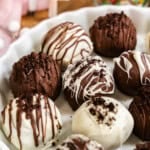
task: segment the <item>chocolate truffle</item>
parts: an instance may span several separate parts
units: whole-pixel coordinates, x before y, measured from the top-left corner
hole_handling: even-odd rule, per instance
[[[150,150],[150,142],[146,142],[142,143],[136,144],[136,149],[134,150]]]
[[[150,85],[150,67],[149,69],[150,63],[150,55],[146,54],[147,53],[142,53],[138,51],[130,51],[126,52],[123,52],[120,56],[120,57],[114,59],[115,64],[114,71],[114,77],[117,85],[120,90],[126,94],[131,96],[136,95],[139,88],[143,85]]]
[[[74,114],[72,120],[72,131],[75,133],[82,134],[92,139],[93,140],[95,140],[103,145],[105,149],[114,149],[119,146],[123,144],[128,138],[132,132],[134,123],[133,119],[131,115],[127,109],[118,101],[112,98],[102,96],[101,98],[95,98],[90,100],[83,103],[80,107]]]
[[[10,84],[13,94],[14,92],[15,97],[17,97],[23,94],[37,93],[41,93],[50,97],[54,100],[58,95],[60,91],[61,87],[61,73],[60,69],[55,60],[53,60],[51,56],[47,56],[46,54],[32,52],[32,53],[28,55],[23,57],[17,62],[13,65],[13,69],[10,78]]]
[[[135,122],[134,129],[134,134],[143,140],[150,141],[150,86],[144,86],[144,88],[143,86],[141,90],[140,88],[140,91],[138,95],[138,96],[135,97],[129,108],[130,111],[133,117]]]
[[[56,60],[61,66],[62,70],[65,70],[68,65],[69,64],[86,57],[90,55],[91,54],[93,50],[93,46],[91,41],[89,37],[82,27],[80,25],[70,22],[64,22],[49,30],[47,34],[46,34],[42,43],[42,46],[41,51],[48,54],[52,56],[54,60]]]
[[[134,24],[133,24],[131,19],[128,17],[122,12],[120,13],[112,13],[105,15],[107,16],[102,16],[98,17],[95,21],[93,25],[90,29],[90,32],[91,38],[94,44],[94,48],[95,52],[101,55],[109,57],[115,57],[120,55],[123,51],[132,50],[135,48],[136,44],[136,30]]]
[[[114,92],[114,80],[112,75],[110,71],[107,67],[105,63],[100,56],[90,56],[86,58],[73,64],[69,65],[65,73],[64,72],[63,81],[64,85],[63,86],[64,90],[64,94],[66,98],[73,110],[75,110],[85,101],[91,99],[91,97],[99,97],[102,95],[106,95],[113,94]]]
[[[16,98],[12,100],[8,103],[4,109],[1,114],[2,118],[2,128],[6,136],[14,146],[21,150],[34,150],[40,147],[42,149],[46,143],[55,138],[56,136],[59,132],[61,128],[62,124],[60,112],[52,101],[52,100],[47,97],[40,94],[34,94],[36,95],[29,96],[25,98],[25,97]]]
[[[70,136],[64,141],[62,141],[64,142],[55,149],[58,150],[104,150],[104,148],[100,145],[102,144],[100,144],[95,141],[91,140],[87,137],[83,135],[78,134],[74,134]]]

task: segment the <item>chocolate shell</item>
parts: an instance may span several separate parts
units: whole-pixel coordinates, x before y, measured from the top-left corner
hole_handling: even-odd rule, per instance
[[[136,29],[130,18],[123,13],[125,12],[120,12],[122,13],[112,13],[108,14],[105,16],[101,16],[95,20],[95,21],[93,25],[90,29],[90,32],[91,38],[94,44],[94,48],[95,52],[101,55],[109,57],[114,57],[118,56],[124,51],[130,50],[134,50],[134,49],[136,45]]]
[[[17,62],[13,65],[13,69],[10,78],[10,85],[15,97],[22,96],[20,95],[25,95],[37,93],[41,93],[50,97],[54,100],[59,95],[61,87],[61,72],[59,67],[55,60],[53,60],[51,56],[47,56],[46,54],[32,52],[32,53],[28,55],[23,57]]]
[[[144,85],[150,85],[150,67],[149,69],[150,63],[150,55],[143,53],[139,51],[129,51],[127,52],[123,52],[119,57],[114,59],[115,64],[114,71],[114,76],[116,83],[116,84],[121,91],[128,95],[132,95],[130,96],[136,95],[139,88]]]
[[[150,86],[145,86],[141,88],[139,93],[138,96],[135,97],[129,108],[130,111],[134,119],[135,124],[134,127],[134,134],[143,140],[149,141],[150,139]]]

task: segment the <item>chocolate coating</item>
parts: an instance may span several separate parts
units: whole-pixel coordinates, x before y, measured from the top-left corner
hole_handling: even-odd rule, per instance
[[[126,16],[122,11],[119,15],[119,13],[112,13],[108,14],[105,16],[101,16],[95,20],[94,24],[93,25],[90,29],[90,32],[91,38],[94,44],[94,48],[95,52],[101,55],[109,57],[115,57],[120,55],[123,51],[132,50],[135,48],[136,44],[136,31],[135,27],[130,18]]]
[[[114,71],[114,77],[117,85],[119,89],[120,90],[126,94],[129,95],[134,96],[132,95],[137,95],[137,92],[139,88],[143,85],[150,85],[150,68],[149,70],[150,62],[150,55],[146,54],[147,53],[142,53],[138,51],[130,51],[126,52],[123,52],[120,56],[120,57],[114,59],[115,64]]]
[[[75,135],[72,135],[65,140],[61,145],[56,148],[56,150],[104,150],[104,148],[98,143],[92,140],[91,140],[87,137],[83,135],[77,134],[73,134]]]
[[[134,150],[150,150],[150,142],[146,142],[142,143],[136,144],[136,149]]]
[[[142,139],[142,140],[146,140],[149,141],[150,139],[150,86],[145,86],[141,88],[139,92],[138,96],[135,97],[129,108],[130,111],[134,119],[135,124],[134,127],[134,131],[135,135]]]
[[[46,54],[32,52],[32,53],[28,55],[23,57],[17,62],[13,65],[13,69],[10,78],[10,85],[15,97],[17,97],[23,94],[37,93],[41,93],[50,97],[54,100],[58,95],[60,93],[61,85],[61,74],[60,69],[57,64],[55,60],[53,60],[51,56],[47,56]]]
[[[75,63],[73,65],[69,65],[69,66],[64,74],[63,78],[64,86],[64,94],[66,98],[73,110],[76,110],[83,102],[88,100],[92,98],[93,97],[99,97],[102,95],[104,95],[113,94],[114,90],[114,80],[112,75],[110,71],[107,67],[105,63],[102,59],[101,57],[97,56],[93,57],[91,56]]]

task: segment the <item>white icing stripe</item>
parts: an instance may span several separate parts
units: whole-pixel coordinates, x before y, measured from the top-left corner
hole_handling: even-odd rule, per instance
[[[150,55],[143,53],[142,53],[138,51],[130,51],[126,52],[123,52],[121,56],[115,59],[114,60],[116,64],[117,64],[119,68],[123,70],[123,71],[127,73],[129,79],[130,78],[134,78],[132,77],[131,77],[130,73],[132,68],[134,67],[129,58],[130,55],[132,55],[135,62],[137,64],[140,75],[140,80],[142,85],[144,85],[148,83],[150,83]],[[121,61],[124,65],[123,67],[121,63]]]
[[[75,97],[77,104],[79,103],[78,100],[82,93],[83,93],[83,101],[84,100],[86,100],[93,96],[97,94],[112,94],[114,91],[114,83],[113,78],[111,74],[103,60],[99,57],[89,57],[85,59],[84,59],[80,65],[75,68],[75,65],[70,65],[64,74],[63,78],[64,82],[64,89],[67,88],[68,88],[73,92],[71,93],[76,95],[75,96]],[[85,79],[89,81],[84,85],[84,87],[81,86],[82,82],[84,82]],[[95,60],[94,63],[90,64],[89,65],[89,60]],[[87,66],[86,69],[82,69],[86,66]],[[95,71],[98,74],[94,75]],[[80,75],[75,75],[79,73],[80,71]],[[74,76],[77,76],[75,80]],[[87,79],[88,75],[90,77]],[[102,78],[101,76],[102,74]],[[72,82],[73,80],[73,84]],[[81,91],[83,90],[83,92]]]

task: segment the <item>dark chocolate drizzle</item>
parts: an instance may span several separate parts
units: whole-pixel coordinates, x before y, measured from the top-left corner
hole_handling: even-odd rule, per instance
[[[88,36],[84,31],[80,36],[76,36],[79,32],[83,31],[82,27],[79,25],[75,24],[71,22],[66,22],[61,24],[60,24],[57,26],[49,30],[49,31],[46,35],[43,41],[42,45],[41,52],[45,52],[44,53],[53,55],[53,52],[50,52],[51,47],[55,45],[55,47],[54,46],[53,51],[57,51],[55,58],[58,63],[62,66],[63,64],[63,59],[66,55],[70,48],[71,49],[74,45],[74,48],[71,53],[72,53],[71,58],[69,63],[72,63],[74,57],[76,57],[75,54],[75,52],[79,44],[79,43],[83,42],[87,44],[88,45],[88,49],[92,50],[92,46],[87,40],[83,39],[80,38],[83,36],[89,37]],[[48,43],[52,36],[56,34],[60,29],[63,30],[59,35],[57,35],[56,39],[52,39],[52,42],[49,44],[47,49],[45,49],[45,45]],[[83,59],[84,57],[83,53],[91,53],[86,49],[81,49],[80,53],[77,55],[81,55]],[[67,32],[74,29],[75,32],[66,39],[65,38],[68,33]],[[61,58],[58,57],[61,52],[62,54],[62,49],[64,49],[65,47],[65,50]],[[67,46],[67,44],[73,40],[75,41],[71,44],[73,45]],[[59,44],[54,45],[56,44],[55,43],[57,41],[61,41],[57,43]],[[80,29],[77,29],[78,28]]]
[[[56,107],[55,105],[51,105],[49,101],[49,98],[46,96],[40,95],[42,94],[38,94],[36,95],[36,99],[37,100],[33,101],[33,96],[23,97],[25,96],[16,99],[17,110],[16,113],[16,126],[17,134],[20,146],[20,150],[22,150],[21,132],[22,122],[22,116],[24,112],[27,120],[28,118],[31,122],[32,129],[34,138],[35,146],[38,147],[39,145],[39,137],[42,133],[42,140],[43,144],[45,144],[45,140],[46,134],[48,134],[50,133],[47,133],[46,128],[48,122],[47,121],[48,116],[45,117],[45,127],[44,125],[44,121],[42,115],[41,101],[43,96],[44,104],[45,105],[44,108],[46,112],[46,115],[50,114],[49,115],[51,121],[52,129],[52,135],[51,139],[53,139],[55,136],[57,132],[56,131],[61,129],[61,124],[58,119],[57,116]],[[13,99],[8,105],[9,124],[9,128],[10,132],[8,136],[11,142],[12,130],[12,117],[11,110],[14,108],[12,107]],[[5,118],[6,112],[5,112],[7,107],[6,106],[2,112],[3,121],[3,125],[5,122]],[[35,110],[36,112],[36,116],[33,115],[33,111]],[[41,134],[40,131],[40,125],[42,129]],[[57,130],[56,129],[57,127]]]

